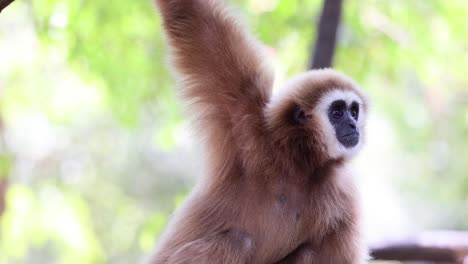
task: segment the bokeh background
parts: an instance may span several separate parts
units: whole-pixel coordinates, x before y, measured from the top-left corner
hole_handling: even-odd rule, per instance
[[[150,253],[173,211],[182,201],[202,172],[204,156],[184,114],[182,104],[177,100],[175,83],[168,70],[167,53],[157,12],[151,0],[95,0],[17,0],[0,13],[0,263],[139,263]],[[368,239],[374,241],[435,229],[468,230],[468,73],[468,3],[463,0],[388,0],[345,1],[334,66],[358,81],[372,100],[367,143],[361,155],[353,163],[363,198]],[[287,78],[306,69],[311,56],[322,0],[231,0],[232,4],[258,38],[265,43],[276,72],[276,85],[281,85]]]

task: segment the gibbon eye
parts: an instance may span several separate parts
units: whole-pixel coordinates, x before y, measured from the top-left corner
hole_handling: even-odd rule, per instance
[[[354,102],[351,107],[351,116],[356,120],[357,120],[359,113],[359,108],[357,104],[357,103]]]
[[[333,110],[332,115],[334,118],[341,118],[339,117],[343,116],[343,111],[341,110]]]
[[[347,111],[346,102],[343,100],[337,100],[331,103],[329,110],[329,117],[334,119],[338,119],[342,117],[344,115],[344,111]]]

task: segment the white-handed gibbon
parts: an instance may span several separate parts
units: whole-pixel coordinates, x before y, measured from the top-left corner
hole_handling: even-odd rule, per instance
[[[182,96],[190,103],[190,112],[196,115],[195,124],[206,144],[207,171],[205,176],[173,217],[163,236],[159,240],[155,254],[150,258],[150,263],[279,263],[354,264],[365,262],[366,253],[359,226],[360,215],[353,181],[344,168],[348,160],[361,148],[367,107],[366,98],[353,81],[341,74],[329,69],[306,72],[292,79],[277,96],[271,96],[273,78],[260,46],[218,0],[156,0],[162,19],[176,72],[181,81]]]

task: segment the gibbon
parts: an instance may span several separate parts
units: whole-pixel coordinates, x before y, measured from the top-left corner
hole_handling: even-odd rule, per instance
[[[182,96],[189,103],[189,110],[196,115],[195,127],[203,137],[206,148],[207,172],[173,217],[149,261],[154,264],[175,263],[277,263],[352,264],[365,263],[366,250],[363,244],[359,223],[360,213],[353,181],[345,168],[347,161],[356,154],[362,145],[367,104],[366,97],[351,79],[330,69],[310,71],[299,75],[287,83],[278,95],[272,96],[273,76],[262,53],[262,48],[218,0],[156,0],[161,15],[175,70],[181,82]]]

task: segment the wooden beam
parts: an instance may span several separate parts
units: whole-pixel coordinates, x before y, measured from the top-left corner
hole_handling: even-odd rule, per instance
[[[397,240],[385,241],[374,244],[370,247],[371,257],[377,260],[417,261],[428,261],[438,263],[468,263],[468,232],[446,231],[433,231],[431,232],[426,232],[419,235]]]

